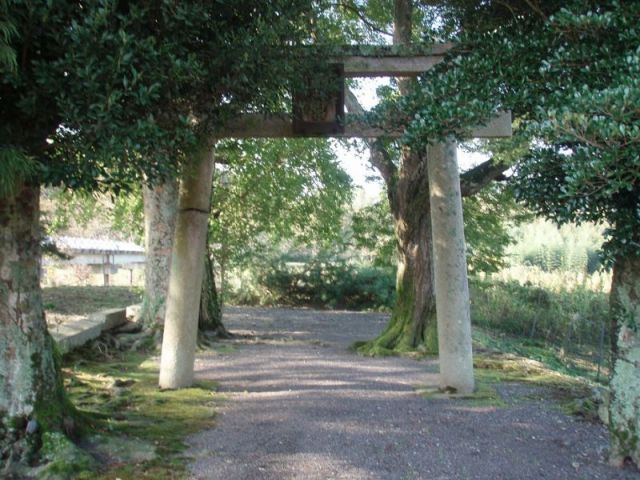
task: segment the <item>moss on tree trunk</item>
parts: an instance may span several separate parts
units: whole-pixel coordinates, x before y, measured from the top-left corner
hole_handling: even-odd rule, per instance
[[[406,150],[397,176],[387,182],[387,191],[392,213],[394,218],[398,257],[398,265],[396,285],[396,300],[390,321],[380,336],[370,341],[357,345],[357,350],[361,353],[369,355],[383,355],[401,352],[418,351],[433,354],[437,353],[436,317],[432,262],[430,206],[427,169],[424,156]]]
[[[377,145],[371,145],[371,163],[379,170],[385,181],[390,208],[393,215],[398,257],[398,266],[396,282],[396,300],[390,321],[381,335],[373,340],[356,345],[358,352],[369,355],[381,355],[418,350],[430,354],[437,354],[437,335],[431,240],[431,226],[428,178],[425,155],[410,150],[407,146],[403,147],[400,165],[396,167],[387,152]],[[409,0],[394,0],[394,45],[411,44],[413,7]],[[399,88],[402,95],[409,93],[412,82],[406,79],[399,79]]]
[[[5,474],[16,465],[31,461],[35,452],[40,445],[41,435],[46,432],[63,430],[64,420],[75,412],[64,395],[59,363],[56,356],[54,343],[47,330],[40,286],[40,243],[42,236],[39,224],[39,187],[23,185],[18,187],[15,194],[0,199],[0,417],[0,452],[3,468],[0,475]]]
[[[640,256],[627,256],[616,259],[610,296],[612,330],[614,346],[613,351],[613,365],[610,384],[609,427],[611,439],[611,463],[621,466],[627,458],[640,467],[640,302]]]

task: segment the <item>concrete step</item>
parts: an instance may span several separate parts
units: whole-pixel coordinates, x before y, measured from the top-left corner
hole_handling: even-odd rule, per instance
[[[56,342],[61,353],[65,353],[86,343],[98,337],[105,331],[113,329],[120,326],[126,322],[128,317],[133,317],[140,307],[139,305],[132,305],[125,308],[118,308],[103,310],[92,314],[85,318],[73,321],[66,322],[60,325],[53,327],[49,327],[50,333]]]

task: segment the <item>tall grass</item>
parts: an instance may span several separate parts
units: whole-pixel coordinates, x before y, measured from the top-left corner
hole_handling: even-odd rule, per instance
[[[592,351],[601,357],[609,342],[608,294],[611,282],[611,273],[600,268],[598,252],[603,241],[602,228],[594,224],[556,226],[548,221],[539,219],[519,226],[512,232],[517,242],[509,248],[509,266],[494,274],[479,276],[471,281],[472,299],[472,315],[474,324],[512,335],[541,346],[553,346],[567,352],[583,353]]]
[[[590,224],[575,225],[567,224],[559,228],[551,222],[541,219],[537,219],[531,222],[517,226],[511,233],[516,242],[507,250],[511,266],[534,266],[544,271],[578,272],[593,273],[599,269],[600,265],[599,251],[603,241],[603,227],[598,225]]]
[[[523,285],[515,281],[485,280],[475,279],[471,281],[472,321],[476,325],[523,338],[542,345],[551,345],[559,347],[568,352],[582,352],[586,350],[599,350],[608,343],[609,333],[608,310],[608,299],[606,294],[579,287],[572,289],[558,289],[554,290],[530,285]]]
[[[594,292],[607,293],[609,292],[611,281],[611,272],[601,270],[591,273],[584,271],[562,270],[547,271],[537,266],[519,265],[513,265],[489,276],[481,274],[480,278],[500,282],[515,282],[523,286],[546,289],[555,292],[569,292],[582,290],[586,290]]]

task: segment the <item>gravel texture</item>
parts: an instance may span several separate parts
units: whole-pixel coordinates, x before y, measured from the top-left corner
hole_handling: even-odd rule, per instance
[[[365,358],[347,351],[354,340],[371,338],[383,329],[388,317],[378,314],[280,309],[229,308],[225,313],[225,324],[241,337],[224,343],[237,347],[228,353],[204,353],[196,360],[197,377],[217,380],[227,400],[220,409],[217,428],[190,436],[191,478],[235,480],[268,479],[422,479],[439,480],[478,479],[640,479],[638,470],[610,468],[606,463],[607,433],[604,427],[563,415],[541,389],[536,396],[529,385],[505,384],[499,390],[507,407],[475,406],[467,400],[426,399],[416,394],[416,386],[437,385],[437,362],[402,358]]]

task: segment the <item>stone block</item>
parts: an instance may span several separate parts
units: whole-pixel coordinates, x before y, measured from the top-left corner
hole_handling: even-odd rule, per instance
[[[126,318],[131,321],[137,322],[140,320],[140,316],[142,308],[142,304],[133,304],[135,305],[130,305],[126,307]]]
[[[90,317],[102,322],[102,331],[110,330],[119,326],[126,322],[126,309],[122,308],[116,308],[112,309],[104,310],[94,313]]]
[[[51,332],[52,336],[57,343],[60,351],[65,353],[75,348],[83,345],[89,341],[99,337],[102,332],[103,320],[99,318],[93,318],[91,317],[65,323],[60,325]]]

